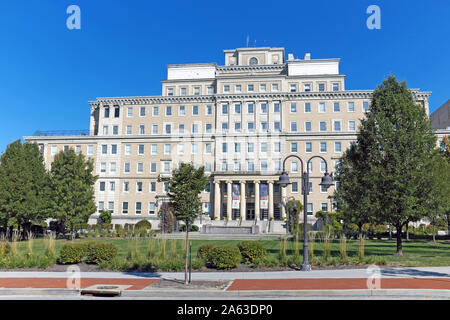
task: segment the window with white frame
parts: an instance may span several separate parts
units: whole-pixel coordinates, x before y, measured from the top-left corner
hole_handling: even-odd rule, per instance
[[[158,134],[158,125],[157,124],[153,124],[152,127],[152,134]]]
[[[249,114],[253,114],[254,112],[254,104],[252,103],[251,103],[247,104],[248,115]]]
[[[307,203],[307,215],[313,215],[313,203]]]
[[[305,152],[307,153],[311,153],[312,151],[312,142],[306,142],[305,145]]]
[[[295,121],[291,122],[290,123],[290,131],[293,132],[297,132],[297,122]]]
[[[349,120],[348,123],[348,130],[354,132],[356,131],[356,122],[353,120]]]
[[[181,116],[185,116],[186,114],[186,110],[185,106],[179,106],[179,110],[178,115]]]
[[[131,144],[126,144],[125,147],[125,155],[131,155]]]
[[[125,162],[124,165],[124,173],[130,173],[130,164],[129,162]]]
[[[260,92],[266,92],[267,88],[266,90],[266,84],[260,84]]]
[[[132,133],[132,125],[127,125],[126,128],[126,135],[131,135]]]
[[[123,192],[129,192],[129,183],[130,182],[127,181],[123,182]]]
[[[145,151],[145,145],[143,144],[139,144],[138,147],[138,155],[144,155]]]
[[[309,102],[305,102],[304,107],[304,112],[307,113],[311,113],[311,103]]]
[[[311,121],[306,121],[305,124],[305,132],[311,132],[312,130],[312,125]]]
[[[87,150],[87,155],[93,155],[94,151],[94,146],[92,145],[88,145]]]
[[[281,123],[278,121],[276,121],[272,124],[274,124],[274,132],[281,132]]]
[[[141,182],[137,182],[136,185],[136,191],[138,192],[142,192],[143,190],[143,183]]]
[[[296,161],[292,161],[291,164],[291,172],[294,173],[298,173],[299,169],[298,168],[298,162]]]
[[[184,144],[178,144],[177,147],[177,151],[178,155],[184,155]]]
[[[249,122],[247,123],[248,131],[250,132],[254,132],[255,128],[254,127],[254,122]]]
[[[342,151],[342,143],[340,142],[335,142],[334,145],[334,152],[337,153],[341,153]]]
[[[247,152],[249,153],[253,153],[254,151],[254,143],[252,142],[248,142],[247,145]]]
[[[198,144],[194,143],[192,144],[191,145],[191,154],[196,155],[198,152]]]
[[[296,142],[291,142],[291,153],[297,153],[298,151],[298,143]]]
[[[128,211],[129,209],[128,202],[122,202],[122,214],[126,215],[126,213],[127,215],[129,211]]]
[[[296,92],[297,90],[297,85],[295,84],[290,84],[290,92]]]
[[[322,153],[326,153],[327,151],[327,143],[325,142],[320,142],[320,152]]]
[[[290,113],[296,113],[297,111],[297,104],[295,103],[291,103],[290,106]]]
[[[304,84],[304,91],[306,92],[310,92],[311,90],[311,84]]]
[[[137,165],[137,173],[139,174],[143,173],[143,166],[144,168],[143,162],[138,162]]]
[[[157,163],[155,162],[151,162],[150,165],[150,172],[152,173],[156,173],[157,171]]]
[[[197,105],[193,105],[192,108],[192,115],[195,116],[199,115],[199,106]]]
[[[156,106],[154,107],[153,108],[153,116],[158,116],[159,114],[159,108],[160,107]]]
[[[275,102],[273,105],[274,108],[273,109],[274,113],[280,113],[280,104],[279,102]]]
[[[272,91],[277,92],[279,89],[279,85],[277,83],[273,83],[275,84],[272,84]]]
[[[348,110],[348,112],[355,112],[355,105],[353,101],[349,101],[347,104]]]
[[[326,107],[325,102],[319,102],[318,107],[318,112],[321,113],[325,113],[326,111]]]
[[[228,104],[222,104],[222,115],[227,115],[228,113]]]
[[[341,120],[333,120],[333,131],[339,132],[342,131],[341,122]]]
[[[185,125],[183,124],[179,124],[178,127],[178,133],[180,134],[184,134],[185,132]]]
[[[319,129],[322,133],[323,132],[327,130],[327,125],[326,121],[320,121],[319,124]]]
[[[294,181],[293,183],[292,181],[291,188],[291,193],[298,193],[298,182]]]
[[[146,109],[143,105],[141,108],[140,106],[140,115],[139,113],[140,117],[145,117],[146,113]]]
[[[338,102],[334,102],[333,105],[333,112],[340,112],[340,103]]]
[[[157,144],[152,144],[151,147],[151,154],[153,155],[157,155]]]
[[[132,117],[133,115],[133,107],[127,107],[127,117]]]
[[[142,214],[142,202],[136,202],[135,205],[135,214],[139,215]]]

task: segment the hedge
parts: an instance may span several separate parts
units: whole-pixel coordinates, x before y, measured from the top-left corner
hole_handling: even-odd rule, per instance
[[[241,254],[239,250],[236,246],[220,246],[222,247],[217,247],[212,250],[211,255],[211,261],[213,266],[218,269],[230,269],[235,267],[240,264],[242,258]]]
[[[11,247],[9,243],[5,241],[1,241],[0,244],[0,256],[6,255],[11,251]]]
[[[197,256],[201,259],[208,263],[212,263],[211,262],[212,255],[211,257],[212,252],[217,246],[213,244],[202,244],[199,248],[197,252]]]
[[[74,243],[67,243],[62,246],[60,253],[59,262],[62,264],[74,264],[82,262],[85,255],[86,244]]]
[[[91,242],[86,243],[68,243],[64,244],[60,251],[59,263],[64,264],[74,264],[82,262],[93,263],[98,264],[102,262],[106,262],[112,260],[117,254],[117,247],[112,244],[107,243]]]
[[[243,241],[238,244],[238,247],[245,263],[250,263],[254,261],[256,259],[262,259],[266,257],[267,253],[266,249],[262,243],[253,241]]]

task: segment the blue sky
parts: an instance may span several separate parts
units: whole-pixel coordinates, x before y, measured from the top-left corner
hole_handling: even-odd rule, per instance
[[[312,58],[341,58],[340,72],[346,75],[346,89],[374,89],[390,72],[400,80],[406,80],[409,87],[432,91],[430,106],[432,112],[450,98],[450,0],[418,1],[411,0],[367,1],[363,0],[319,1],[196,1],[70,0],[37,0],[0,2],[0,153],[12,141],[33,134],[36,130],[89,129],[89,102],[97,97],[161,95],[161,81],[167,77],[166,64],[206,62],[224,63],[223,50],[246,46],[246,38],[249,34],[251,46],[280,46],[302,59],[304,52],[312,52]],[[66,26],[67,6],[77,4],[81,10],[81,30],[69,30]],[[374,4],[381,8],[381,30],[370,30],[366,27],[367,7]]]

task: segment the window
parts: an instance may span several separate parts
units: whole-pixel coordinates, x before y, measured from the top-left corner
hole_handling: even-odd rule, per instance
[[[222,153],[227,153],[227,143],[222,143]]]
[[[81,152],[81,145],[77,145],[75,148],[75,152],[78,156]]]
[[[304,91],[306,92],[310,92],[311,90],[311,85],[309,84],[304,84]]]
[[[167,193],[169,190],[169,183],[167,182],[163,182],[163,193]]]
[[[103,126],[103,135],[108,135],[108,126]]]
[[[312,173],[313,171],[313,164],[311,160],[309,163],[308,161],[308,169],[307,167],[308,173]]]
[[[333,91],[339,91],[339,83],[333,83],[332,86]]]
[[[142,192],[143,190],[143,183],[141,182],[137,182],[136,187],[136,191],[138,192]]]
[[[131,125],[127,125],[126,128],[126,135],[131,135],[132,133],[132,126]]]
[[[246,106],[248,106],[248,114],[253,114],[254,112],[254,104],[252,103],[250,103]]]
[[[258,59],[255,57],[251,57],[249,60],[249,65],[257,65],[258,63]]]
[[[291,187],[291,192],[294,193],[298,193],[298,182],[292,182]]]
[[[267,104],[265,103],[261,103],[261,113],[263,114],[267,114]]]
[[[348,123],[348,130],[350,131],[354,131],[352,132],[356,131],[356,122],[353,120],[349,120]]]
[[[333,131],[335,131],[340,132],[341,130],[341,120],[334,120],[333,123]]]
[[[157,155],[157,144],[152,144],[151,147],[151,154],[153,155]]]
[[[237,93],[241,93],[242,91],[242,86],[240,85],[236,85],[235,88],[235,92]]]
[[[321,203],[321,210],[325,212],[328,212],[328,203]],[[322,190],[321,191],[322,193]]]
[[[261,161],[260,167],[261,165],[261,171],[267,171],[268,169],[268,165],[267,161]]]
[[[146,108],[144,107],[140,107],[140,117],[144,117],[146,114]]]
[[[210,123],[206,123],[205,126],[205,133],[212,133],[212,124]]]
[[[119,118],[120,116],[120,109],[119,107],[115,107],[114,110],[114,116],[115,118]]]
[[[326,109],[325,102],[320,102],[319,105],[319,113],[325,113],[326,111]]]
[[[137,173],[143,173],[143,164],[142,162],[138,162],[137,165]]]
[[[222,132],[228,132],[228,122],[222,122]]]
[[[211,154],[212,152],[212,147],[211,143],[206,143],[205,146],[205,153],[207,154]]]
[[[310,181],[308,184],[309,189],[308,192],[311,193],[313,192],[313,183]]]
[[[237,161],[235,161],[234,164],[234,171],[241,171],[241,163]]]
[[[260,152],[265,153],[267,153],[267,143],[265,142],[261,142],[260,145]]]
[[[133,107],[127,107],[127,117],[132,117],[133,115]]]
[[[278,91],[279,89],[279,88],[278,84],[272,84],[272,91]]]
[[[306,142],[305,145],[305,152],[307,153],[311,153],[312,151],[312,143],[310,142]]]
[[[102,173],[106,173],[106,162],[102,162],[100,168],[100,172]]]
[[[348,102],[348,112],[355,112],[355,107],[354,102]]]
[[[122,205],[122,214],[128,214],[128,202],[123,202]]]
[[[184,155],[184,144],[178,144],[177,147],[177,151],[178,155]]]
[[[224,171],[228,171],[228,169],[227,162],[225,161],[223,161],[221,165],[221,170]]]
[[[124,173],[130,173],[130,164],[131,163],[128,162],[124,163]]]
[[[125,147],[125,155],[131,155],[131,146],[130,144],[126,144]]]
[[[323,83],[319,83],[318,86],[318,91],[325,91],[325,84]]]
[[[312,123],[310,121],[306,121],[305,124],[305,131],[307,132],[311,132],[312,130]]]
[[[196,144],[191,144],[191,154],[196,155],[198,152],[198,145]]]
[[[178,133],[180,134],[184,134],[184,130],[185,128],[184,124],[179,124],[178,127]]]
[[[266,84],[260,84],[260,92],[266,92]]]
[[[340,112],[340,103],[338,102],[334,102],[333,105],[333,111],[336,112]]]
[[[197,123],[193,123],[192,126],[192,133],[197,133],[199,132],[198,128],[198,124]]]
[[[110,173],[116,173],[116,162],[111,162],[110,165]]]
[[[186,96],[187,94],[187,89],[185,88],[181,88],[180,91],[180,95],[182,96]]]
[[[109,186],[110,184],[110,191],[115,191],[115,181],[110,181]]]
[[[261,132],[267,132],[268,130],[268,126],[267,122],[262,122],[260,123],[261,125]]]
[[[255,169],[254,163],[253,161],[249,161],[247,164],[247,170],[250,171],[254,171]]]
[[[101,213],[104,209],[104,203],[103,201],[99,201],[98,206],[98,212]]]
[[[140,125],[139,128],[139,133],[140,135],[144,135],[145,133],[145,125]]]
[[[291,172],[294,173],[298,173],[298,162],[294,161],[292,162],[291,163]]]
[[[291,142],[291,153],[297,153],[298,151],[298,143],[296,142]]]
[[[248,122],[247,127],[248,127],[248,131],[250,132],[254,132],[254,122]]]
[[[172,114],[172,107],[170,106],[166,106],[166,116],[171,116]]]
[[[365,101],[363,103],[363,112],[367,113],[369,110],[369,102]]]
[[[237,132],[241,132],[241,122],[235,122],[235,126],[234,131]]]
[[[254,85],[252,84],[248,84],[247,87],[247,91],[249,92],[253,92],[254,90]]]
[[[136,202],[135,213],[136,214],[140,215],[141,213],[142,215],[142,203],[140,202]]]
[[[171,145],[169,144],[165,144],[164,147],[164,154],[166,155],[170,155],[171,153]]]
[[[254,143],[252,142],[248,142],[247,145],[247,152],[249,153],[253,153],[254,151]]]
[[[326,121],[320,121],[319,124],[320,131],[325,131],[327,130],[327,126]]]
[[[281,160],[276,160],[273,162],[274,166],[274,171],[281,171]]]
[[[157,169],[157,163],[155,162],[151,162],[150,167],[150,172],[152,173],[156,173]]]
[[[129,182],[124,182],[123,185],[123,191],[125,192],[129,192]]]
[[[230,86],[228,85],[224,85],[223,89],[224,93],[229,93],[230,91]]]
[[[291,103],[290,106],[290,113],[295,113],[297,112],[297,108],[296,103]]]
[[[185,106],[179,106],[179,110],[178,115],[181,116],[185,116],[186,114]]]
[[[320,171],[321,173],[325,173],[326,171],[326,162],[325,162],[322,160],[321,159],[320,166]]]
[[[239,104],[235,104],[234,106],[235,108],[235,112],[233,113],[237,114],[241,114],[241,105]]]
[[[199,107],[196,105],[195,104],[192,108],[192,115],[196,116],[197,115],[199,114]]]
[[[105,107],[104,112],[104,118],[109,118],[110,110],[110,108],[109,107]]]
[[[119,127],[118,125],[113,125],[113,135],[118,135]]]
[[[170,124],[165,124],[165,133],[167,134],[171,134],[171,129],[172,125]]]
[[[337,153],[341,153],[342,151],[342,146],[341,142],[335,142],[334,145],[335,146],[334,150],[335,148],[334,152]]]
[[[93,155],[94,151],[94,146],[92,145],[88,145],[87,150],[87,155]]]
[[[228,104],[222,104],[222,115],[227,115],[228,113]]]
[[[160,107],[156,106],[154,107],[153,108],[153,116],[158,116],[159,114],[159,108]]]
[[[275,122],[274,123],[274,131],[277,132],[281,132],[281,123],[277,121]]]
[[[207,87],[207,94],[210,95],[214,94],[214,88],[212,86],[208,86],[210,87]]]
[[[306,113],[311,113],[311,103],[307,102],[305,102],[304,111]]]
[[[167,88],[167,95],[169,96],[173,96],[174,94],[174,88]]]
[[[307,215],[313,215],[313,203],[307,203]]]
[[[149,214],[153,215],[156,213],[155,206],[156,208],[155,203],[155,202],[150,202],[149,205]]]
[[[207,105],[206,108],[206,115],[212,115],[212,106],[211,105]]]
[[[320,142],[320,152],[322,153],[326,153],[327,151],[327,143],[325,142]]]
[[[114,211],[114,203],[113,201],[109,201],[108,204],[108,211],[111,213],[115,212]]]
[[[194,95],[198,96],[199,94],[200,96],[200,87],[194,87]]]
[[[274,108],[274,113],[280,113],[280,103],[276,102],[278,103],[274,103],[273,107],[274,106],[273,110]]]
[[[297,87],[296,84],[290,84],[290,92],[296,92],[297,91]]]
[[[290,122],[290,131],[293,132],[297,132],[297,122],[293,121],[295,122]]]
[[[274,152],[278,152],[277,153],[281,152],[281,143],[279,142],[274,142],[273,147],[274,145]]]
[[[101,181],[99,184],[99,191],[105,191],[105,185],[106,185],[104,181]]]

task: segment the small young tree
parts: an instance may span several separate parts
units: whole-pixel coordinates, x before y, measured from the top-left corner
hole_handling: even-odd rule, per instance
[[[168,194],[175,218],[184,222],[186,226],[186,249],[185,272],[185,284],[188,284],[188,257],[189,235],[189,226],[193,223],[197,216],[201,214],[201,201],[199,197],[200,193],[206,188],[209,178],[204,173],[204,168],[203,166],[197,169],[196,170],[192,164],[185,163],[181,163],[178,169],[173,170],[172,177],[169,181],[169,190]]]
[[[92,160],[86,160],[83,154],[76,155],[74,150],[70,149],[56,155],[52,164],[51,173],[52,198],[53,218],[63,225],[64,229],[68,228],[73,238],[75,225],[80,224],[87,223],[89,218],[96,210],[96,205],[94,199],[94,184],[97,178],[92,174],[93,168],[93,164]]]

